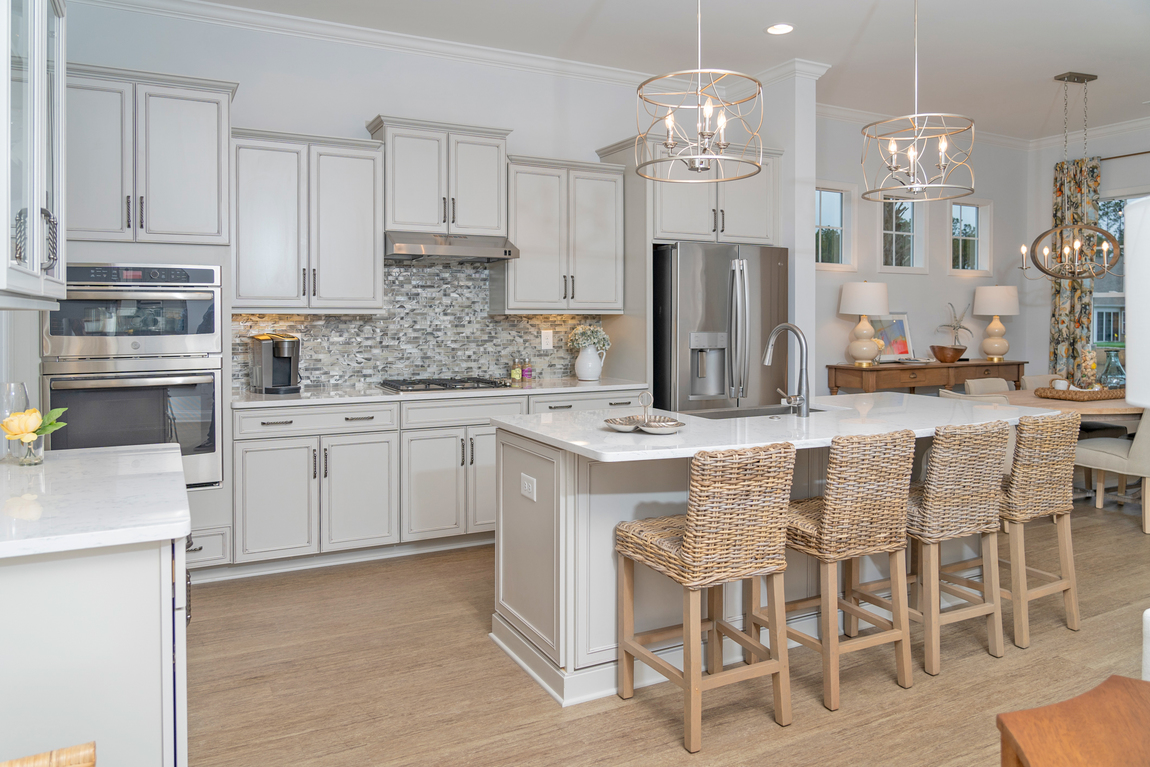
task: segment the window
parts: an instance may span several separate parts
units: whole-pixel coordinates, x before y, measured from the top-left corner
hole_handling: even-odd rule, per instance
[[[1106,305],[1108,306],[1094,306],[1094,343],[1125,343],[1125,306]]]
[[[1093,281],[1094,291],[1094,303],[1092,335],[1095,343],[1125,343],[1125,303],[1124,280],[1121,275],[1124,271],[1121,260],[1116,270],[1120,274],[1109,274]],[[1121,257],[1125,259],[1124,246],[1124,233],[1125,223],[1124,210],[1128,198],[1100,200],[1098,226],[1110,232],[1118,242]]]
[[[836,271],[858,271],[853,257],[854,245],[854,215],[857,187],[852,184],[828,181],[817,181],[815,193],[815,208],[814,257],[816,269]]]
[[[920,266],[921,256],[917,251],[916,222],[919,216],[913,203],[899,201],[883,202],[882,251],[882,263],[883,267],[910,268]]]
[[[991,201],[964,197],[950,205],[950,232],[951,243],[949,257],[949,271],[953,274],[987,276],[991,274],[991,231],[993,208]]]
[[[816,262],[822,263],[843,264],[843,195],[842,191],[816,189]]]

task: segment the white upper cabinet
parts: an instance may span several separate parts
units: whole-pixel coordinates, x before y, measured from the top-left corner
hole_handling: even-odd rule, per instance
[[[280,133],[236,128],[232,138],[234,219],[233,308],[248,310],[293,310],[311,312],[378,311],[384,304],[383,229],[383,152],[379,142]]]
[[[54,307],[48,300],[64,297],[65,252],[64,149],[65,114],[65,12],[63,0],[9,0],[6,10],[7,116],[3,123],[7,178],[3,186],[3,209],[8,220],[8,246],[4,266],[0,271],[0,309],[14,308],[33,309]]]
[[[560,161],[543,158],[512,157],[509,167],[509,238],[520,250],[520,258],[491,266],[490,314],[543,313],[620,313],[623,309],[624,245],[623,233],[623,166]]]
[[[746,179],[714,183],[691,183],[651,182],[655,191],[655,238],[661,240],[711,241],[729,243],[769,245],[775,243],[778,198],[775,168],[776,156],[764,154],[760,172]],[[672,178],[693,179],[701,177],[679,163],[672,165]]]
[[[507,232],[506,141],[508,130],[414,120],[380,115],[367,124],[372,137],[385,144],[385,228],[389,230],[448,234],[505,236]]]
[[[229,158],[230,102],[237,86],[232,83],[185,78],[71,64],[68,82],[68,202],[76,211],[76,217],[69,216],[68,239],[77,240],[123,241],[223,245],[230,243]]]

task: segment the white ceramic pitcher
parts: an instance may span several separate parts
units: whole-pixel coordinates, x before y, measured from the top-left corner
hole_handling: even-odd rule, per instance
[[[588,381],[598,380],[601,376],[603,363],[605,356],[605,351],[600,351],[590,345],[581,348],[575,362],[575,372],[578,379]]]

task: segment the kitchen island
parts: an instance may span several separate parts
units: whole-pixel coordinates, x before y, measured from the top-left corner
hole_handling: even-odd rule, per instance
[[[659,436],[611,431],[602,421],[607,417],[641,413],[639,409],[508,416],[491,419],[497,433],[496,593],[491,638],[563,706],[616,693],[616,600],[614,528],[620,521],[686,513],[688,459],[700,450],[723,450],[790,441],[797,449],[792,497],[801,498],[821,494],[831,440],[836,436],[861,435],[911,429],[920,440],[931,437],[938,426],[1003,420],[1016,425],[1020,416],[1049,414],[1056,411],[887,392],[814,398],[810,418],[787,415],[714,420],[672,413],[687,425],[678,434]],[[636,630],[679,624],[682,598],[680,586],[644,567],[636,568]],[[813,559],[789,550],[785,597],[790,601],[818,593]],[[944,561],[959,561],[975,554],[964,539],[943,548]],[[681,666],[681,642],[669,640],[656,651],[674,665]],[[636,687],[666,680],[642,664],[636,664]],[[724,603],[736,611],[742,605],[740,584],[727,584]],[[863,565],[863,579],[882,577],[886,556]],[[728,663],[740,658],[741,650],[728,642]],[[741,627],[741,613],[734,612],[724,617]],[[799,613],[791,620],[797,623],[811,619]]]
[[[40,467],[0,463],[0,723],[0,762],[95,740],[100,764],[147,767],[187,764],[185,632],[186,597],[183,540],[190,530],[189,506],[179,445],[172,444],[49,451]]]

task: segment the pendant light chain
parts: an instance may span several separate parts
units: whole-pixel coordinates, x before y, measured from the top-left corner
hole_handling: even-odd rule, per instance
[[[1064,80],[1064,155],[1063,159],[1064,165],[1068,160],[1068,82]]]
[[[1088,93],[1088,81],[1084,83],[1083,106],[1083,145],[1084,159],[1088,157],[1088,115],[1087,111]]]
[[[914,114],[918,116],[919,112],[918,96],[919,88],[918,44],[918,0],[915,0],[914,5]]]

